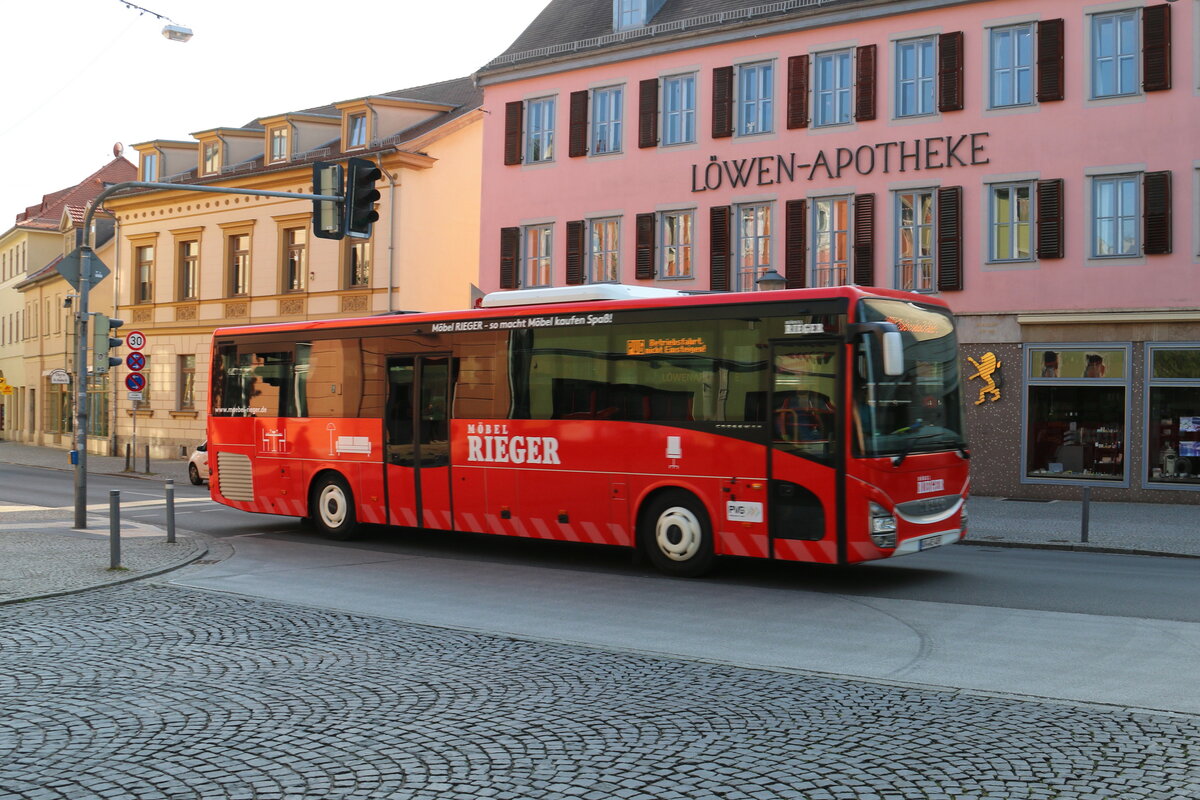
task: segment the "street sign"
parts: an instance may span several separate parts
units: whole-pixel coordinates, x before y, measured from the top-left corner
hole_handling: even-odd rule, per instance
[[[80,249],[77,248],[61,259],[55,268],[58,273],[64,277],[77,292],[80,287],[80,268],[81,262]],[[105,277],[110,273],[110,269],[92,252],[89,261],[90,267],[89,286],[94,287]]]
[[[67,385],[71,382],[69,373],[65,370],[61,369],[55,369],[50,372],[49,378],[52,385]]]
[[[138,372],[145,368],[146,364],[146,356],[140,352],[132,352],[126,358],[126,365],[131,371]]]
[[[141,331],[133,330],[126,334],[125,343],[131,350],[138,351],[142,350],[146,344],[146,337]]]
[[[128,390],[134,392],[139,392],[143,390],[146,384],[146,377],[140,373],[135,372],[128,375],[124,381]]]
[[[143,392],[139,391],[128,391],[128,399],[132,401],[141,401],[143,398]]]

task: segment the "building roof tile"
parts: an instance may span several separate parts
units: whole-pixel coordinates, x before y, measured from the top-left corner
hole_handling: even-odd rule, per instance
[[[44,195],[41,203],[30,207],[16,216],[16,226],[58,231],[64,210],[78,208],[80,212],[77,220],[74,211],[70,211],[73,220],[82,223],[83,213],[89,203],[97,197],[108,184],[136,180],[137,169],[132,163],[122,157],[117,157],[74,186]]]

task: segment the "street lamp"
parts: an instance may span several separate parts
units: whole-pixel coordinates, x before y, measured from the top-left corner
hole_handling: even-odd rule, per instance
[[[772,267],[769,267],[756,281],[757,290],[764,291],[780,290],[786,288],[786,279]]]

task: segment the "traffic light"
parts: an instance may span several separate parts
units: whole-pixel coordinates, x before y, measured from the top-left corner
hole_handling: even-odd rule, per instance
[[[346,217],[343,212],[344,200],[334,201],[313,200],[313,229],[315,237],[339,240],[344,237]],[[342,165],[325,162],[315,162],[313,168],[313,194],[343,197],[343,179],[344,169]]]
[[[103,314],[93,312],[93,328],[92,332],[93,354],[93,374],[107,374],[111,366],[116,366],[122,363],[122,358],[110,356],[111,348],[122,346],[123,342],[121,338],[112,337],[109,333],[125,324],[122,320],[110,318]]]
[[[350,158],[347,163],[345,202],[345,232],[348,237],[367,238],[371,235],[371,224],[380,218],[373,205],[381,198],[380,192],[375,188],[375,182],[382,177],[382,172],[372,161],[359,158]]]

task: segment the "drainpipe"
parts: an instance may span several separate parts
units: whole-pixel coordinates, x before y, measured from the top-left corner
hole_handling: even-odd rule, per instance
[[[397,193],[398,177],[390,172],[383,165],[381,156],[379,166],[382,173],[389,182],[389,213],[388,228],[389,232],[387,262],[387,311],[391,314],[395,309],[394,289],[396,284],[394,271],[396,227],[398,215],[398,205],[399,201]]]

